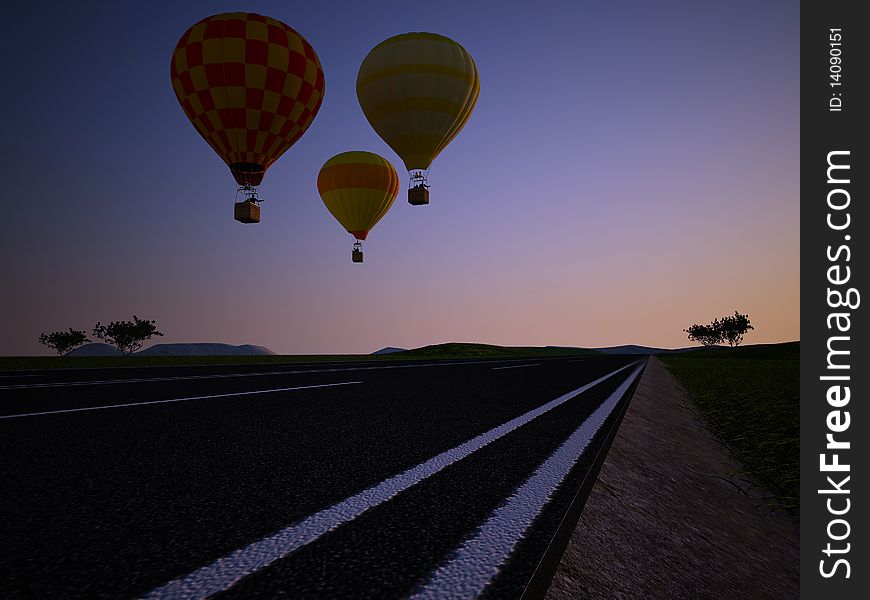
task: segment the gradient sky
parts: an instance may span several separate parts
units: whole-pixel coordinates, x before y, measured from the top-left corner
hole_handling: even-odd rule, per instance
[[[2,163],[7,175],[6,205],[0,227],[4,283],[0,355],[49,354],[36,340],[40,333],[138,316],[155,320],[166,335],[153,342],[213,342],[262,344],[280,353],[352,353],[453,341],[501,344],[602,346],[634,343],[664,347],[690,345],[682,328],[741,310],[755,325],[747,344],[799,339],[799,3],[785,0],[516,2],[193,2],[13,3],[5,36]],[[261,189],[263,221],[243,226],[231,218],[236,186],[228,170],[189,123],[170,88],[168,59],[185,28],[209,14],[245,9],[275,17],[296,29],[316,48],[326,76],[325,100],[311,128],[268,172]],[[432,165],[430,206],[409,206],[401,161],[369,126],[356,100],[355,78],[362,59],[377,42],[407,31],[435,31],[459,41],[475,59],[481,78],[481,96],[467,126]],[[378,152],[403,174],[399,198],[365,243],[365,264],[350,263],[351,237],[330,217],[314,185],[320,167],[333,154],[352,149]]]

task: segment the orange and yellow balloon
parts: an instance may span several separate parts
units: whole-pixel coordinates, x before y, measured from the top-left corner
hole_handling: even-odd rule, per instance
[[[392,206],[398,192],[399,180],[395,169],[389,161],[376,154],[363,151],[349,151],[337,155],[329,159],[320,170],[317,180],[317,188],[326,207],[344,229],[356,238],[353,257],[354,262],[362,262],[360,243],[383,217]]]
[[[458,43],[444,36],[432,33],[407,33],[392,37],[375,46],[364,59],[359,70],[356,87],[358,99],[366,118],[377,133],[402,159],[408,172],[426,171],[437,156],[456,136],[469,119],[478,98],[480,86],[477,68],[470,54]]]
[[[304,134],[317,114],[324,96],[324,73],[314,49],[296,30],[273,18],[253,13],[233,12],[208,16],[191,27],[180,37],[171,58],[170,75],[174,91],[185,113],[199,133],[227,165],[239,186],[258,186],[269,167]]]

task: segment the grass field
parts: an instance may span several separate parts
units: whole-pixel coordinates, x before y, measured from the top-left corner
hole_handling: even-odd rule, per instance
[[[295,362],[321,362],[338,361],[432,359],[483,358],[512,358],[585,354],[601,354],[591,350],[548,348],[506,347],[482,344],[449,343],[429,346],[390,354],[370,355],[273,355],[251,356],[144,356],[112,357],[0,357],[0,370],[15,370],[69,368],[96,368],[152,366],[183,366],[225,364],[261,364]]]
[[[713,433],[723,441],[743,467],[741,474],[771,492],[771,505],[799,513],[799,342],[788,343],[707,350],[676,355],[659,355],[685,388]]]

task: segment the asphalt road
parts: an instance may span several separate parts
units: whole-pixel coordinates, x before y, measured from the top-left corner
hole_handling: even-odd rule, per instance
[[[525,359],[91,369],[0,374],[0,596],[7,598],[406,598],[518,598],[531,579],[645,362],[635,357]]]

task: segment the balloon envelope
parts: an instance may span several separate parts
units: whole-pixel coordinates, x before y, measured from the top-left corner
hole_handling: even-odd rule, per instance
[[[408,170],[427,170],[435,158],[460,131],[470,116],[479,95],[479,80],[477,68],[469,53],[458,43],[444,36],[430,33],[407,33],[387,39],[371,50],[360,67],[357,82],[357,95],[364,114],[379,136],[399,155]]]
[[[398,192],[399,180],[396,171],[390,162],[376,154],[362,151],[352,151],[339,154],[329,159],[320,170],[317,181],[318,190],[328,210],[345,229],[359,240],[365,240],[368,233],[386,213],[392,205]]]
[[[324,76],[319,60],[310,44],[294,29],[273,18],[253,13],[235,12],[210,16],[196,23],[182,35],[172,55],[170,73],[173,89],[186,114],[196,129],[229,167],[239,185],[259,185],[265,172],[308,128],[319,110],[324,92]]]

